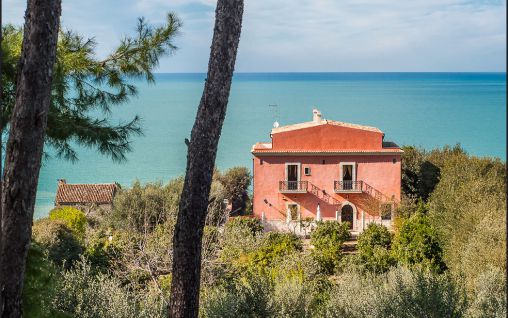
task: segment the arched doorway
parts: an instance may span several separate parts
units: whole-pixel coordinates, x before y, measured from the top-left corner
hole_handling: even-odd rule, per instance
[[[354,211],[352,206],[348,204],[347,204],[343,206],[341,210],[341,222],[348,222],[349,224],[349,229],[351,230],[353,229],[353,225],[354,219],[353,220],[354,215]]]

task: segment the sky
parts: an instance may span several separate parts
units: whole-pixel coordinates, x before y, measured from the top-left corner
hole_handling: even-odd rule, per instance
[[[465,72],[473,71],[506,72],[506,0],[335,0],[245,0],[242,32],[235,71],[240,72],[409,72],[413,71],[430,72]],[[175,42],[179,49],[172,56],[161,59],[157,72],[206,72],[213,29],[215,0],[63,0],[62,26],[88,37],[93,37],[98,42],[97,56],[104,57],[115,48],[122,36],[132,34],[138,17],[145,17],[150,24],[163,24],[167,12],[174,12],[183,21],[183,27]],[[2,21],[22,26],[26,1],[18,0],[3,0]]]

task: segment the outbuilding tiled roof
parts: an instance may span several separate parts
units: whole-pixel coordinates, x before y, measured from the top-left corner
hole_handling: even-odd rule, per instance
[[[68,184],[63,180],[59,180],[55,203],[58,204],[75,204],[79,203],[96,204],[112,204],[116,192],[119,187],[117,183],[95,184]]]

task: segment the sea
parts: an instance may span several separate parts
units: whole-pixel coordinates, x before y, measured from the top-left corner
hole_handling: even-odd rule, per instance
[[[252,167],[251,146],[258,141],[270,142],[270,129],[276,120],[281,126],[312,120],[312,108],[318,108],[326,119],[379,127],[385,134],[385,139],[401,145],[415,145],[430,149],[459,143],[471,155],[497,157],[506,161],[506,73],[236,73],[233,80],[227,112],[220,141],[216,164],[220,170],[236,166]],[[45,217],[53,207],[58,179],[66,179],[68,183],[104,183],[117,182],[124,188],[129,188],[136,179],[142,182],[166,182],[185,173],[186,161],[185,138],[189,138],[206,78],[205,73],[169,74],[155,74],[155,84],[135,81],[139,94],[127,103],[113,107],[112,112],[104,115],[113,123],[127,122],[137,115],[142,118],[143,136],[132,137],[132,151],[127,154],[127,160],[118,164],[94,149],[76,145],[79,160],[74,163],[55,157],[52,149],[48,148],[40,173],[36,202],[35,218]]]

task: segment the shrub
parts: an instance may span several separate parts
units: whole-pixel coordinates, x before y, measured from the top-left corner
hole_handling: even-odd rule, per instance
[[[94,271],[106,272],[111,266],[115,259],[121,255],[121,248],[118,243],[119,239],[119,236],[112,233],[108,233],[102,230],[88,233],[87,244],[85,254],[91,266]],[[111,234],[112,241],[108,240]]]
[[[73,231],[78,238],[83,239],[85,235],[87,220],[85,214],[80,210],[70,206],[64,206],[53,209],[49,214],[49,219],[54,221],[58,220],[63,222],[67,227]]]
[[[220,174],[219,172],[216,179],[223,185],[228,197],[231,201],[232,207],[232,211],[234,215],[245,215],[249,199],[247,191],[251,183],[252,178],[249,171],[246,167],[233,167]]]
[[[64,272],[58,286],[57,292],[53,301],[54,306],[60,310],[67,313],[73,317],[80,318],[105,317],[115,318],[154,317],[165,317],[165,307],[160,294],[154,294],[149,292],[149,290],[142,290],[137,294],[125,287],[115,278],[101,273],[95,275],[89,263],[82,259],[77,265],[74,270]]]
[[[429,200],[429,214],[431,223],[435,227],[443,241],[444,258],[450,270],[457,274],[464,274],[468,289],[473,289],[478,277],[481,273],[478,269],[494,266],[502,271],[506,271],[506,164],[499,159],[479,158],[463,155],[450,158],[443,167],[440,181]]]
[[[384,274],[361,273],[353,271],[344,273],[337,279],[337,283],[331,290],[329,295],[330,299],[324,307],[324,317],[349,317],[353,318],[368,317],[412,317],[463,317],[466,311],[467,306],[464,290],[454,282],[451,276],[436,273],[422,269],[395,268]]]
[[[312,232],[311,237],[311,243],[315,248],[320,249],[324,249],[332,247],[341,246],[350,236],[348,229],[348,225],[345,223],[340,223],[333,221],[325,221],[323,222],[318,222],[316,229]]]
[[[179,202],[184,180],[182,177],[171,180],[166,186],[159,182],[149,183],[143,185],[138,181],[134,182],[133,186],[129,189],[122,189],[115,197],[113,210],[106,216],[106,225],[118,230],[142,233],[153,231],[157,225],[169,222],[174,222],[178,210]]]
[[[53,296],[55,292],[55,287],[57,279],[57,270],[53,263],[48,258],[43,247],[32,241],[28,253],[23,292],[23,312],[25,317],[38,317],[42,318],[59,317],[64,317],[54,309],[51,302]]]
[[[416,265],[420,265],[439,272],[445,271],[446,267],[442,258],[443,254],[436,230],[430,224],[428,217],[420,213],[412,215],[409,219],[404,221],[399,232],[395,237],[393,250],[395,256],[400,263],[410,266]]]
[[[373,223],[370,223],[367,228],[359,237],[357,246],[359,263],[367,270],[375,272],[385,272],[392,266],[396,264],[395,258],[391,255],[390,246],[391,248],[392,235],[385,226]]]
[[[302,244],[300,240],[296,235],[288,233],[273,232],[269,232],[264,238],[262,245],[259,249],[249,254],[247,258],[250,267],[259,270],[263,271],[273,264],[276,261],[283,257],[295,252],[302,250]]]
[[[275,311],[273,304],[273,287],[266,276],[254,275],[247,275],[233,281],[233,283],[206,290],[203,294],[201,301],[200,312],[204,318],[227,318],[250,317],[272,317]]]
[[[331,221],[326,221],[324,222],[318,222],[316,229],[311,234],[311,243],[314,247],[312,254],[320,264],[324,271],[330,274],[338,267],[340,262],[342,245],[350,236],[348,229],[348,224]]]
[[[290,278],[277,281],[274,287],[273,298],[273,304],[275,313],[274,317],[296,317],[303,318],[312,316],[311,307],[313,296],[308,285],[301,280],[296,278]]]
[[[234,217],[236,218],[232,218],[226,223],[225,230],[227,231],[231,229],[236,227],[248,230],[252,233],[253,237],[254,236],[263,231],[263,226],[260,220],[256,219],[257,218],[243,217]]]
[[[453,158],[466,156],[466,154],[459,144],[452,147],[447,145],[442,148],[437,148],[429,151],[413,146],[403,146],[404,153],[402,159],[402,188],[403,192],[406,196],[419,198],[426,201],[434,190],[436,186],[440,181],[441,174],[441,170],[446,163]]]
[[[46,250],[49,258],[59,266],[65,264],[66,268],[69,268],[79,257],[83,250],[80,240],[76,237],[74,232],[65,224],[61,220],[53,221],[47,218],[43,218],[35,222],[32,229],[33,240]]]
[[[505,274],[495,267],[491,267],[480,273],[475,283],[475,289],[472,297],[472,302],[468,311],[469,317],[475,318],[486,317],[506,317],[507,313],[506,292],[506,278]]]
[[[364,251],[373,248],[377,246],[382,247],[388,249],[391,247],[392,235],[384,225],[374,223],[370,223],[364,231],[360,235],[358,238],[358,242],[357,247],[359,251]]]

